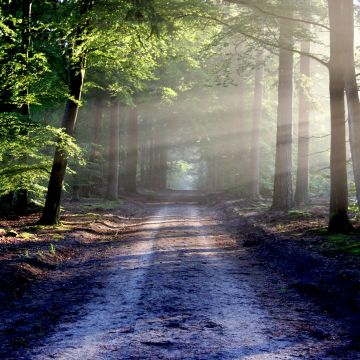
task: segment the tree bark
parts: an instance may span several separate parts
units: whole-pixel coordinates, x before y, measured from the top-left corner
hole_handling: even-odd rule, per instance
[[[94,100],[94,116],[93,120],[92,139],[92,144],[93,144],[89,158],[89,161],[95,163],[97,160],[97,146],[100,145],[101,140],[101,136],[103,117],[104,100],[99,96],[97,96]]]
[[[116,99],[112,99],[110,106],[111,107],[110,122],[110,132],[109,136],[110,140],[109,146],[108,161],[108,177],[106,193],[105,199],[109,200],[114,200],[118,199],[119,177],[119,150],[120,143],[119,132],[120,127],[119,106],[119,101]]]
[[[260,197],[260,151],[261,129],[262,116],[263,86],[264,69],[263,60],[263,52],[262,50],[257,53],[257,67],[255,75],[255,80],[254,97],[252,119],[251,147],[250,164],[250,172],[249,195],[250,199],[254,200],[258,200]]]
[[[60,219],[60,207],[63,184],[67,165],[67,155],[61,148],[59,144],[55,151],[55,153],[48,188],[47,196],[40,223],[46,225],[53,225],[59,223]],[[69,84],[69,98],[67,101],[62,122],[62,126],[67,134],[73,136],[78,113],[85,73],[85,56],[83,59],[75,64],[70,65],[68,70]]]
[[[31,27],[32,5],[32,0],[23,0],[22,3],[22,47],[22,53],[24,57],[24,75],[27,84],[24,90],[21,95],[24,97],[23,104],[21,105],[20,112],[23,117],[30,121],[30,105],[28,99],[29,92],[28,79],[28,68],[29,54],[31,42]],[[16,213],[21,213],[27,210],[28,204],[28,192],[23,183],[24,188],[17,191],[15,193],[13,196],[13,208]],[[26,162],[28,160],[26,156],[24,156],[23,161]],[[27,130],[24,130],[24,133],[21,135],[27,135]]]
[[[331,29],[330,34],[330,53],[329,74],[330,80],[329,84],[331,116],[331,142],[330,165],[331,188],[330,193],[330,214],[328,230],[333,233],[345,233],[352,229],[348,216],[348,194],[347,179],[346,156],[345,109],[344,95],[345,87],[345,72],[344,43],[346,42],[344,30],[344,23],[346,20],[344,16],[344,3],[352,0],[337,1],[339,0],[328,0],[330,25]]]
[[[344,7],[344,24],[345,40],[344,45],[346,45],[346,49],[343,54],[346,58],[345,77],[345,86],[347,103],[349,118],[349,125],[350,145],[356,192],[357,203],[360,207],[360,105],[357,80],[356,76],[354,46],[354,7],[353,0],[346,0],[343,5]]]
[[[68,99],[66,104],[62,122],[62,127],[67,135],[72,136],[74,132],[81,98],[85,75],[87,51],[84,47],[78,54],[78,50],[84,46],[84,42],[89,30],[89,22],[79,25],[75,30],[76,34],[75,38],[70,41],[65,55],[68,66]],[[49,182],[45,205],[39,223],[45,225],[53,225],[59,223],[60,219],[60,208],[62,192],[67,163],[67,154],[61,149],[60,142],[55,151],[54,159]],[[88,0],[80,1],[79,8],[79,15],[83,16],[93,7],[93,2]]]
[[[307,205],[309,201],[309,159],[310,137],[310,125],[309,121],[310,117],[310,105],[309,100],[303,85],[301,83],[299,90],[299,112],[298,135],[298,148],[297,171],[295,198],[295,205],[300,206]],[[302,55],[300,59],[300,73],[301,77],[310,78],[310,58]],[[310,52],[310,41],[303,41],[301,44],[301,50],[306,53]]]
[[[28,66],[29,55],[31,40],[31,27],[32,5],[32,0],[22,0],[22,22],[23,20],[22,29],[22,51],[25,58],[25,72],[27,78]],[[21,114],[29,118],[30,116],[30,108],[29,103],[27,97],[29,93],[29,89],[27,85],[23,93],[24,97],[24,102],[21,107]],[[26,83],[28,80],[26,78]]]
[[[150,137],[149,157],[149,188],[154,189],[156,186],[156,178],[155,180],[156,174],[156,168],[155,170],[156,162],[156,146],[155,139],[154,130],[152,130]]]
[[[292,195],[292,120],[293,98],[293,52],[281,48],[279,58],[279,73],[278,96],[277,130],[276,149],[274,188],[272,210],[287,210],[292,207],[293,202]],[[279,41],[282,46],[292,48],[293,38],[292,33],[286,21],[280,20],[280,36]]]
[[[166,190],[167,186],[167,155],[166,148],[165,144],[160,144],[159,149],[159,154],[158,173],[157,188],[160,190]]]
[[[128,148],[127,165],[126,178],[124,182],[124,188],[126,192],[133,193],[137,193],[137,173],[138,151],[138,125],[137,112],[136,108],[131,108],[130,111],[129,121],[128,136]]]

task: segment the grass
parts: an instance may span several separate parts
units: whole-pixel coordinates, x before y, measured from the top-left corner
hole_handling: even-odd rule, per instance
[[[18,237],[23,239],[26,240],[31,240],[36,239],[36,237],[33,233],[27,232],[21,232],[18,236]]]
[[[355,237],[354,235],[332,234],[328,234],[327,237],[331,245],[338,251],[344,253],[360,256],[360,241],[359,237]]]
[[[52,242],[49,247],[49,253],[54,256],[56,253],[56,249],[54,244]]]
[[[45,230],[50,230],[63,231],[63,232],[72,230],[71,226],[69,226],[64,223],[61,223],[57,225],[35,225],[29,226],[23,229],[30,233],[37,233],[38,231]]]
[[[79,213],[68,215],[66,216],[73,218],[84,218],[84,217],[88,218],[92,218],[97,219],[101,218],[101,215],[99,214],[88,212],[86,213]]]
[[[53,233],[52,238],[54,241],[59,241],[64,239],[66,237],[62,234],[54,234]]]
[[[117,209],[124,203],[120,200],[104,200],[102,201],[96,202],[92,204],[86,204],[80,207],[85,211],[93,210],[100,211],[108,211]]]
[[[293,209],[288,211],[288,215],[292,218],[297,219],[309,218],[313,216],[313,215],[310,211],[304,210]]]

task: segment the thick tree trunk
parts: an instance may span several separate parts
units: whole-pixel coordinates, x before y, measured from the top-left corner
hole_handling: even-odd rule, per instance
[[[120,125],[119,108],[119,102],[117,99],[113,99],[110,104],[111,108],[110,121],[110,130],[109,139],[110,137],[108,160],[108,177],[106,193],[105,199],[109,200],[114,200],[118,199],[119,177],[119,163],[120,151],[119,147],[120,143],[119,134]]]
[[[136,108],[131,108],[130,111],[129,121],[128,136],[128,148],[127,165],[126,178],[124,182],[124,188],[126,192],[133,193],[137,193],[137,174],[138,152],[138,125],[137,112]]]
[[[310,117],[310,106],[308,97],[305,90],[302,83],[299,89],[299,112],[298,135],[298,148],[297,171],[295,199],[295,205],[300,206],[307,205],[309,201],[309,158],[310,136],[310,125],[309,121]],[[302,55],[300,59],[300,75],[306,78],[310,78],[310,58],[306,56]],[[303,41],[301,45],[301,50],[306,53],[310,52],[310,41]]]
[[[249,198],[253,200],[258,200],[260,197],[260,151],[261,129],[262,115],[263,85],[264,70],[263,59],[263,51],[259,51],[257,55],[257,67],[255,75],[255,80],[254,97],[252,119],[251,149],[250,164],[250,173],[249,194]]]
[[[63,184],[67,165],[67,155],[61,150],[60,146],[57,146],[53,162],[45,205],[39,224],[52,225],[59,223],[60,219],[60,207]],[[69,83],[69,98],[67,101],[62,122],[62,126],[67,134],[72,135],[74,131],[81,97],[82,90],[85,72],[85,58],[82,59],[84,60],[71,65],[68,71]]]
[[[345,112],[344,93],[345,88],[344,75],[345,70],[344,53],[344,45],[345,41],[344,32],[344,2],[349,1],[328,0],[330,25],[331,29],[330,36],[330,55],[329,72],[330,82],[329,86],[330,94],[331,122],[331,143],[330,166],[331,187],[330,196],[330,216],[328,230],[334,233],[345,233],[353,228],[348,218],[348,196],[347,179],[346,156]]]
[[[284,49],[280,49],[279,64],[278,104],[277,123],[276,155],[275,168],[274,190],[272,210],[287,210],[293,205],[292,194],[292,121],[293,99],[293,52]],[[281,21],[280,28],[280,44],[285,47],[292,47],[293,40],[291,31],[288,25],[285,21]]]
[[[350,144],[356,192],[357,203],[360,207],[360,106],[358,88],[356,74],[354,55],[354,7],[353,0],[346,0],[343,5],[344,7],[344,28],[346,49],[343,54],[346,58],[345,77],[345,86],[348,110],[349,118],[349,126]]]
[[[83,48],[86,37],[89,31],[89,20],[80,24],[76,30],[76,38],[72,44],[68,44],[67,52],[65,57],[68,63],[68,99],[66,104],[62,123],[62,127],[67,134],[72,136],[74,132],[81,98],[85,74],[87,51]],[[60,208],[62,191],[67,164],[67,156],[66,152],[62,150],[60,144],[56,147],[48,188],[46,200],[41,219],[39,221],[40,224],[51,225],[59,223],[60,219]],[[82,17],[91,9],[94,3],[86,0],[79,3],[79,15]],[[77,52],[82,49],[80,53]]]

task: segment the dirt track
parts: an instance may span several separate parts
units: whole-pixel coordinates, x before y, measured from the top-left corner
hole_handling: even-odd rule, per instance
[[[339,357],[336,349],[343,341],[341,331],[336,323],[323,314],[313,305],[287,289],[278,278],[266,272],[266,268],[249,257],[248,252],[235,241],[217,219],[217,214],[207,207],[191,204],[152,205],[152,214],[137,225],[135,234],[115,247],[108,258],[100,264],[95,261],[87,265],[94,276],[91,295],[62,317],[55,330],[42,344],[16,354],[16,359],[293,359],[354,359],[343,354]]]

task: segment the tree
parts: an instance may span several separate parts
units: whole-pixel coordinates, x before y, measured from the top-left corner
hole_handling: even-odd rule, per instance
[[[124,191],[131,193],[137,193],[137,174],[138,152],[138,120],[137,109],[133,106],[130,110],[129,120],[128,127],[128,133],[127,137],[128,139],[127,150],[126,169],[127,167],[126,176],[124,182]]]
[[[262,50],[257,51],[257,64],[255,76],[254,98],[252,120],[251,146],[250,167],[251,171],[249,188],[250,199],[257,200],[260,198],[260,146],[261,130],[263,98],[263,85],[262,83],[264,75],[264,54]]]
[[[111,110],[110,121],[109,145],[108,164],[108,173],[107,188],[105,198],[109,200],[114,200],[118,199],[119,175],[119,150],[120,152],[119,144],[120,138],[119,140],[120,132],[119,134],[120,127],[119,100],[115,98],[111,100],[110,106]]]
[[[291,27],[286,20],[280,20],[280,28],[279,43],[281,47],[279,57],[279,73],[278,96],[277,129],[276,152],[275,169],[274,190],[272,208],[274,210],[287,210],[293,205],[292,190],[292,122],[293,100],[293,54],[291,50],[287,50],[286,48],[292,49],[293,45],[293,39]]]
[[[90,26],[88,17],[89,13],[93,6],[93,2],[89,0],[84,0],[79,2],[77,9],[79,23],[75,26],[73,37],[68,39],[64,45],[65,60],[67,64],[68,80],[68,98],[63,117],[61,126],[67,134],[73,135],[77,118],[82,92],[84,82],[87,54],[87,49],[84,39],[89,36]],[[60,209],[61,197],[68,157],[65,151],[60,150],[60,143],[55,150],[54,159],[49,182],[45,205],[39,224],[50,225],[57,224],[60,220]]]
[[[136,29],[140,23],[149,23],[149,30],[155,30],[159,19],[156,14],[152,1],[136,0],[129,0],[126,7],[122,7],[120,2],[106,2],[102,4],[96,3],[92,0],[82,0],[78,2],[65,2],[54,5],[59,14],[65,28],[65,34],[61,37],[64,56],[64,61],[67,65],[68,83],[68,97],[62,122],[62,127],[66,134],[72,135],[74,131],[80,104],[90,48],[90,44],[102,47],[109,43],[110,39],[114,37],[115,31],[119,29],[119,22],[121,18]],[[60,144],[55,151],[54,160],[49,182],[45,206],[39,223],[49,225],[58,223],[60,219],[60,204],[67,162],[67,153],[59,150]],[[117,39],[113,48],[118,48],[118,33]],[[96,53],[101,50],[91,49]]]
[[[310,77],[310,58],[304,55],[300,55],[300,72],[299,101],[298,143],[297,170],[295,198],[295,205],[298,206],[307,205],[309,201],[309,165],[310,129],[310,109],[309,98],[307,94],[307,89],[306,82]],[[301,46],[301,51],[305,53],[310,53],[310,41],[302,41]]]
[[[330,216],[328,230],[334,233],[345,233],[351,230],[352,226],[348,217],[348,196],[347,179],[346,156],[345,119],[345,106],[344,102],[345,80],[345,68],[346,60],[344,56],[345,52],[344,44],[346,43],[345,23],[348,19],[345,17],[344,8],[345,3],[352,0],[339,1],[335,0],[328,0],[330,28],[331,26],[330,38],[329,86],[331,119],[331,142],[330,165],[331,188],[330,199]]]
[[[344,50],[345,64],[345,86],[347,103],[349,118],[349,126],[350,144],[356,192],[357,203],[360,207],[360,105],[358,88],[354,57],[355,59],[354,48],[354,6],[353,1],[346,0],[343,5],[344,17],[343,27],[344,25],[344,45],[347,48]]]

